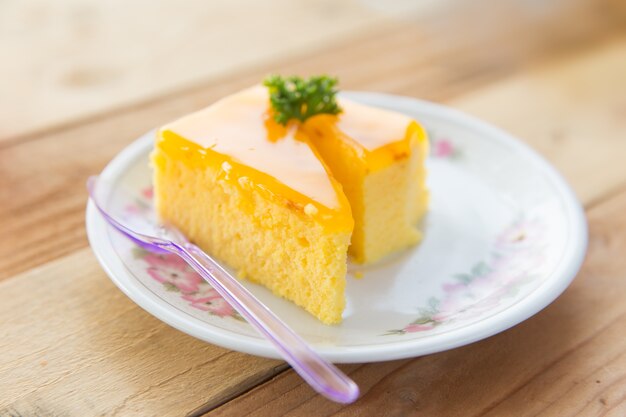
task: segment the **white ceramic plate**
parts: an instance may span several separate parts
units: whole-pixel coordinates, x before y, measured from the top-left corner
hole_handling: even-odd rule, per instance
[[[586,249],[587,231],[583,212],[573,193],[557,172],[533,151],[506,133],[460,112],[430,103],[402,97],[369,93],[345,93],[351,98],[372,105],[396,110],[411,115],[424,124],[430,134],[431,150],[428,165],[432,202],[425,223],[425,238],[422,244],[380,264],[365,268],[350,264],[347,289],[347,306],[342,324],[334,327],[325,326],[291,303],[274,296],[267,289],[245,282],[249,289],[325,357],[335,362],[369,362],[417,356],[449,349],[479,340],[504,330],[532,316],[553,301],[569,284],[579,269]],[[166,323],[197,338],[235,350],[268,357],[279,358],[274,349],[229,307],[215,292],[175,256],[157,256],[141,250],[106,225],[90,203],[86,221],[90,243],[100,262],[115,284],[140,306]],[[115,193],[108,198],[109,209],[126,218],[145,216],[151,195],[151,176],[148,160],[154,133],[149,133],[127,147],[103,171],[101,177],[132,193],[134,201],[122,201]]]

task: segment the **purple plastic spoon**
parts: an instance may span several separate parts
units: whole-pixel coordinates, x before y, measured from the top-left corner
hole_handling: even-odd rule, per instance
[[[359,388],[352,380],[332,364],[320,357],[312,348],[213,259],[198,247],[188,241],[182,233],[172,226],[164,225],[143,227],[141,233],[134,230],[121,223],[106,211],[99,196],[108,195],[113,191],[110,186],[93,175],[86,183],[92,201],[105,220],[118,231],[145,249],[160,253],[169,252],[180,256],[262,335],[271,342],[280,354],[305,381],[320,394],[331,400],[341,403],[352,403],[359,397]]]

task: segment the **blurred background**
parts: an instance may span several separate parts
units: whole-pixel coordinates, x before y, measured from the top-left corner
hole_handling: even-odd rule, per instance
[[[343,87],[391,92],[442,101],[470,90],[486,81],[491,82],[553,54],[560,54],[598,44],[626,27],[626,2],[619,0],[472,0],[340,0],[264,0],[186,0],[133,0],[0,0],[0,49],[3,59],[0,68],[0,137],[5,140],[162,97],[214,83],[241,79],[242,85],[253,83],[268,72],[280,71],[301,73],[322,72],[338,75]]]

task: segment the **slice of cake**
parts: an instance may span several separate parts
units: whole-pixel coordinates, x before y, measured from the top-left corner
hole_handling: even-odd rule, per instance
[[[425,184],[425,169],[424,165],[428,145],[426,133],[419,124],[406,115],[367,106],[343,99],[338,102],[343,111],[338,115],[318,115],[307,120],[304,126],[307,133],[336,178],[342,185],[351,206],[355,224],[349,251],[355,261],[361,263],[373,263],[389,254],[418,243],[422,238],[417,225],[427,208],[428,194]]]
[[[173,224],[206,251],[237,271],[242,276],[266,286],[276,294],[291,300],[327,324],[340,322],[345,303],[344,295],[347,251],[353,226],[350,206],[340,186],[331,175],[304,133],[295,125],[284,127],[270,117],[268,89],[258,86],[230,96],[205,109],[169,124],[159,130],[152,158],[156,209],[162,219]]]
[[[309,79],[269,77],[265,84],[268,88],[257,86],[228,97],[207,108],[176,121],[159,130],[152,158],[156,208],[162,219],[175,225],[195,243],[245,277],[266,286],[276,294],[294,302],[327,324],[340,323],[345,303],[346,265],[348,250],[356,262],[373,262],[391,253],[417,243],[422,237],[416,225],[426,210],[428,195],[425,186],[424,160],[427,148],[426,134],[420,125],[407,116],[358,104],[347,100],[335,101],[335,80],[325,77],[313,77]]]

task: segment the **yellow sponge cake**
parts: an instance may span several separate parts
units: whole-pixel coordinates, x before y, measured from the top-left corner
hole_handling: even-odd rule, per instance
[[[248,279],[266,286],[276,294],[294,302],[327,324],[340,323],[345,303],[346,270],[348,251],[356,262],[372,263],[391,253],[419,242],[421,235],[416,225],[427,208],[428,195],[425,185],[424,161],[427,145],[426,134],[419,124],[407,116],[343,100],[336,106],[335,97],[317,96],[305,103],[287,100],[304,97],[301,91],[317,91],[313,87],[298,83],[282,90],[287,95],[279,97],[265,87],[256,86],[227,97],[208,107],[164,126],[158,132],[152,157],[156,210],[162,219],[178,227],[189,239]],[[325,114],[316,114],[313,106],[326,108]],[[281,106],[294,114],[287,116],[276,109]]]
[[[276,294],[291,300],[328,324],[340,322],[345,300],[344,296],[347,252],[353,225],[350,207],[341,187],[329,174],[326,167],[308,141],[307,137],[294,126],[287,128],[276,123],[268,114],[268,90],[258,86],[228,97],[203,110],[185,117],[160,129],[152,157],[156,209],[161,218],[176,226],[198,245],[249,279],[264,285]]]

